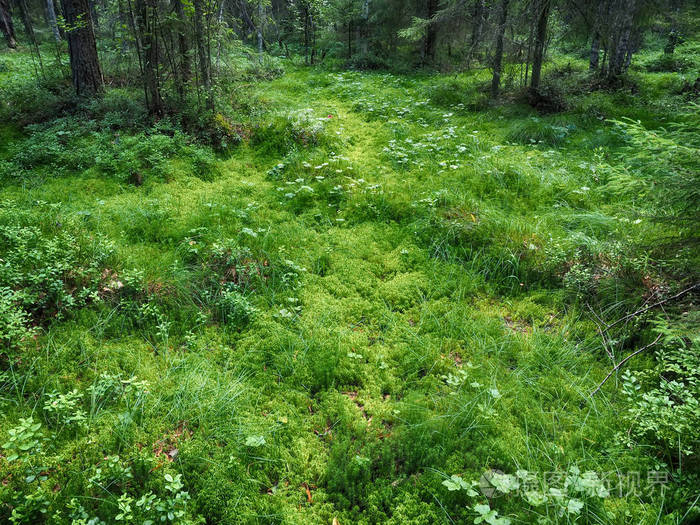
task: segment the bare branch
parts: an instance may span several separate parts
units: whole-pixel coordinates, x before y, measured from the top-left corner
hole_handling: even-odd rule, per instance
[[[642,314],[656,307],[677,299],[687,294],[695,289],[700,287],[700,283],[696,283],[673,296],[657,302],[653,304],[638,310],[625,316],[621,318],[609,325],[603,330],[606,331],[622,322],[623,322]]]
[[[621,368],[624,364],[637,355],[658,343],[662,336],[662,334],[659,334],[655,341],[637,350],[625,358],[616,365],[608,374],[605,378],[598,386],[590,395],[592,397],[597,393],[613,374]]]

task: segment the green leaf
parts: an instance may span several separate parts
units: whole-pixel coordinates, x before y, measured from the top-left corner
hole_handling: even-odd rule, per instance
[[[259,435],[251,435],[246,438],[245,445],[251,447],[260,447],[266,444],[266,441],[264,437]]]
[[[525,493],[525,498],[528,503],[533,506],[540,506],[545,503],[546,503],[547,499],[546,495],[538,491],[529,491]]]
[[[574,514],[579,515],[584,505],[582,501],[573,498],[569,500],[567,505],[567,509],[566,509],[569,514]]]
[[[445,480],[441,483],[450,491],[456,491],[464,489],[464,490],[469,489],[469,485],[458,475],[453,475],[448,479]]]

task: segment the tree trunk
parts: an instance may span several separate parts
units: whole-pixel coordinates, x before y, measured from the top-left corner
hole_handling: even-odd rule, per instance
[[[20,16],[25,33],[30,42],[34,45],[35,41],[33,28],[29,12],[25,0],[16,0],[16,6],[19,8]]]
[[[225,4],[225,0],[221,0],[218,12],[217,19],[218,24],[223,24],[224,20]]]
[[[247,11],[245,5],[245,1],[239,0],[238,3],[240,13],[243,19],[248,27],[250,32],[256,32],[256,27]],[[243,40],[247,43],[249,36],[247,31],[245,37]]]
[[[491,94],[492,98],[496,98],[499,92],[502,69],[502,64],[504,45],[504,38],[506,27],[508,13],[508,9],[510,0],[501,0],[501,4],[497,30],[495,49],[492,62],[493,74],[491,86]]]
[[[159,54],[157,35],[156,12],[157,7],[156,0],[137,0],[135,5],[137,14],[137,24],[143,48],[143,77],[146,95],[146,105],[150,115],[163,115],[163,103],[160,91]]]
[[[362,18],[361,41],[361,53],[364,57],[368,54],[369,48],[369,33],[370,35],[369,26],[369,0],[363,0],[362,9]]]
[[[57,22],[55,7],[53,0],[46,0],[46,9],[50,27],[56,42],[61,42],[61,37]]]
[[[306,4],[303,9],[304,27],[304,40],[305,60],[305,64],[309,66],[310,60],[310,29],[309,12],[309,8]]]
[[[182,0],[174,0],[173,5],[177,20],[178,46],[180,77],[183,83],[185,83],[191,78],[191,62],[190,58],[186,32],[187,24]]]
[[[469,67],[472,60],[476,54],[481,41],[485,19],[485,0],[476,0],[474,7],[472,31],[471,35],[470,44],[467,60],[467,67]]]
[[[263,14],[264,14],[262,2],[261,0],[258,0],[258,13],[257,34],[258,52],[260,60],[262,61],[263,49]]]
[[[36,55],[42,76],[44,73],[43,63],[40,51],[33,28],[30,14],[25,0],[17,0],[17,4],[20,10],[20,13],[27,37]]]
[[[17,46],[13,23],[10,12],[9,0],[0,0],[0,29],[5,37],[8,47],[14,50]]]
[[[309,21],[311,33],[311,65],[314,65],[316,56],[316,31],[314,19],[312,11],[309,15]]]
[[[437,11],[438,5],[438,0],[427,0],[426,9],[428,24],[424,41],[424,48],[423,53],[424,63],[433,63],[435,60],[437,36],[437,30],[432,20]]]
[[[600,57],[600,33],[596,31],[593,35],[591,46],[589,64],[589,71],[597,71],[599,63]]]
[[[617,12],[614,16],[614,22],[609,54],[608,76],[608,80],[615,83],[624,73],[626,69],[626,63],[630,49],[630,43],[637,7],[637,0],[621,0],[617,6]]]
[[[95,38],[89,4],[87,0],[63,0],[63,12],[67,27],[66,31],[68,43],[73,86],[78,95],[91,95],[99,93],[103,90],[104,85],[97,52]]]
[[[534,50],[531,78],[531,89],[536,90],[540,87],[541,72],[544,56],[547,28],[551,4],[551,0],[541,0],[538,4],[538,14]]]
[[[196,46],[198,54],[201,82],[205,89],[208,109],[213,111],[214,107],[214,101],[211,89],[211,66],[209,53],[207,51],[204,36],[203,9],[202,0],[194,0],[194,22]]]

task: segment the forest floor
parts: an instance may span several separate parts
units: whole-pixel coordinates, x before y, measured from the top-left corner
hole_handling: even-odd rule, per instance
[[[658,472],[668,469],[659,458],[627,443],[626,404],[617,375],[594,398],[590,395],[612,366],[584,300],[572,303],[579,290],[563,274],[570,253],[621,242],[638,227],[617,199],[604,189],[607,174],[623,167],[618,129],[605,118],[638,117],[651,127],[665,123],[663,108],[638,110],[626,94],[582,94],[566,112],[544,117],[516,102],[488,108],[475,90],[459,92],[455,86],[481,82],[479,73],[452,81],[436,78],[292,69],[281,77],[249,88],[265,110],[249,139],[195,173],[186,153],[148,152],[158,173],[130,185],[133,175],[107,176],[99,163],[53,176],[49,162],[22,179],[5,179],[0,188],[2,227],[21,226],[56,242],[48,248],[35,239],[26,242],[56,264],[56,276],[92,267],[94,288],[79,280],[89,293],[43,327],[21,369],[0,375],[0,444],[22,416],[41,423],[35,461],[0,462],[1,493],[7,511],[21,482],[45,499],[57,523],[81,512],[112,522],[128,501],[135,516],[145,508],[135,504],[149,489],[167,500],[163,476],[179,474],[189,497],[187,516],[203,515],[209,523],[467,523],[484,511],[483,504],[518,522],[546,516],[553,522],[654,523],[668,502]],[[508,474],[503,484],[530,483],[533,491],[504,487],[508,495],[487,500],[477,482],[493,468]],[[0,131],[0,160],[10,160],[32,138],[4,124]],[[589,492],[571,493],[571,479],[584,480]],[[34,467],[41,481],[17,481]],[[44,405],[66,393],[54,411]]]

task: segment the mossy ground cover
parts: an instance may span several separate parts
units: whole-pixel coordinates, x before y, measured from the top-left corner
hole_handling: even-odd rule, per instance
[[[283,77],[251,86],[249,96],[264,108],[249,125],[248,138],[226,154],[215,155],[167,130],[140,135],[152,145],[133,153],[129,139],[99,128],[79,133],[64,123],[48,158],[21,158],[32,133],[9,125],[0,127],[0,160],[7,164],[0,194],[3,293],[27,315],[6,325],[23,335],[22,349],[7,347],[13,358],[0,374],[0,443],[11,443],[0,456],[0,519],[26,523],[141,523],[154,516],[167,522],[250,523],[465,523],[492,509],[516,522],[677,523],[691,507],[698,485],[692,466],[679,465],[624,438],[630,426],[617,375],[593,399],[590,394],[611,368],[573,266],[587,253],[619,254],[625,240],[640,237],[646,226],[606,183],[626,163],[618,151],[625,133],[606,119],[632,116],[652,128],[668,121],[667,104],[673,104],[679,121],[692,118],[692,105],[679,95],[657,103],[652,90],[667,74],[639,74],[650,95],[639,111],[621,94],[581,94],[564,114],[542,115],[514,101],[491,108],[478,93],[486,77],[479,72],[454,78],[298,69],[290,65]],[[507,495],[488,500],[478,487],[454,491],[492,469],[536,478],[537,491],[551,495],[546,503],[501,487]],[[73,156],[86,136],[101,141],[111,159],[82,160],[68,169],[56,164],[56,155]],[[592,491],[552,498],[578,470],[610,478],[609,495],[588,477]],[[610,272],[604,292],[621,303],[631,300],[630,274]]]

